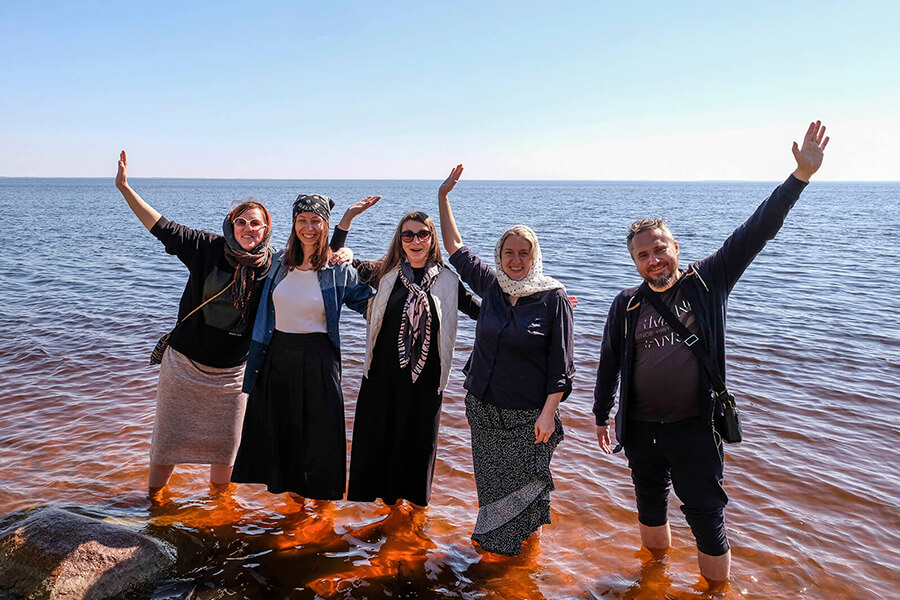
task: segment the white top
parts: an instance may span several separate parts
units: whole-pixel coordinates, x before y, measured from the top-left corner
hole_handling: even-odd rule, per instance
[[[323,299],[316,271],[305,271],[298,269],[293,269],[276,286],[272,295],[275,311],[275,329],[287,333],[327,333],[326,319]]]

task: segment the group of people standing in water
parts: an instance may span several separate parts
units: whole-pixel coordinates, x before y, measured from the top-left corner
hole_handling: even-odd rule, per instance
[[[402,215],[385,255],[375,260],[356,260],[344,246],[353,219],[379,201],[374,195],[349,206],[329,239],[333,200],[320,194],[300,194],[293,204],[291,233],[283,251],[271,246],[272,216],[255,198],[235,206],[224,218],[221,235],[192,229],[166,219],[141,198],[127,182],[127,156],[122,151],[115,183],[142,224],[188,267],[190,275],[179,304],[178,321],[161,362],[149,473],[151,494],[165,486],[176,464],[209,464],[211,484],[256,483],[315,506],[340,499],[424,509],[430,502],[443,392],[448,383],[460,312],[476,321],[475,340],[464,383],[479,509],[473,538],[485,552],[518,556],[524,543],[550,521],[551,458],[564,433],[557,407],[573,391],[573,305],[562,283],[543,274],[541,250],[534,230],[518,224],[499,236],[492,266],[464,245],[448,200],[464,169],[458,164],[438,190],[441,238],[455,272],[445,264],[435,224],[425,212]],[[642,351],[627,328],[636,296],[632,289],[626,307],[617,297],[606,325],[595,397],[598,442],[604,451],[611,452],[608,418],[616,389],[621,385],[617,433],[632,466],[643,543],[650,549],[660,548],[670,479],[679,497],[704,477],[714,479],[721,498],[721,440],[711,446],[718,458],[711,474],[689,474],[672,459],[632,445],[623,427],[627,419],[629,435],[646,436],[649,420],[664,430],[672,419],[710,428],[704,405],[670,411],[662,400],[647,402],[647,393],[662,394],[664,385],[646,385],[653,377],[649,362],[669,359]],[[715,279],[717,272],[678,269],[678,247],[663,221],[639,221],[628,235],[628,247],[642,277],[654,292],[666,292],[690,274]],[[356,405],[348,480],[339,322],[343,306],[364,315],[367,323],[364,371]],[[730,554],[722,523],[723,500],[690,523],[698,541],[701,571],[710,580],[727,579]],[[781,221],[822,159],[824,126],[812,123],[801,147],[793,146],[798,168],[756,213],[777,197],[787,197]],[[724,326],[724,299],[741,272],[781,225],[767,228],[760,243],[747,244],[748,232],[734,232],[743,263],[728,275],[719,305]],[[709,394],[709,380],[702,374],[691,379],[685,397],[701,398]],[[702,314],[686,323],[693,333],[707,333]],[[704,543],[703,528],[711,516],[718,539]],[[666,302],[685,303],[682,295],[673,294]],[[719,253],[737,253],[727,243]]]

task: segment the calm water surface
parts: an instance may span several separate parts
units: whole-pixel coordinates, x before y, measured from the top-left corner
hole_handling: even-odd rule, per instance
[[[500,232],[520,221],[533,226],[542,242],[546,270],[576,295],[576,389],[561,409],[567,436],[554,457],[553,521],[529,556],[496,563],[482,557],[469,541],[476,505],[460,371],[473,342],[474,323],[462,320],[454,373],[446,393],[432,504],[424,520],[392,516],[376,505],[341,502],[320,517],[250,484],[216,495],[207,486],[204,466],[179,468],[163,501],[151,507],[144,492],[157,374],[146,362],[157,337],[173,325],[187,270],[144,230],[108,179],[0,179],[0,213],[6,218],[0,257],[0,514],[50,502],[162,536],[181,548],[177,573],[154,592],[153,598],[483,598],[703,598],[692,538],[675,501],[669,503],[675,543],[666,561],[656,562],[640,549],[632,489],[624,455],[604,456],[597,447],[590,408],[601,335],[608,305],[617,291],[638,281],[622,237],[629,222],[643,216],[667,216],[687,262],[707,255],[769,195],[770,183],[461,182],[452,200],[465,243],[487,259]],[[900,184],[812,184],[792,212],[784,229],[747,271],[731,297],[729,317],[729,377],[744,414],[746,442],[727,448],[728,527],[735,561],[728,598],[897,598],[900,579],[900,328],[896,314]],[[253,194],[270,206],[276,225],[273,241],[285,245],[292,200],[299,191],[326,193],[337,200],[336,214],[367,194],[384,194],[385,200],[355,222],[348,243],[362,259],[381,256],[401,213],[416,208],[436,215],[436,181],[152,180],[134,180],[134,187],[168,219],[217,232],[230,202]],[[346,412],[350,431],[364,352],[364,319],[348,311],[342,320]]]

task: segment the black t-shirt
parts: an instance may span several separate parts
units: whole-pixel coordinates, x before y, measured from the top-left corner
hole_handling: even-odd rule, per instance
[[[671,328],[647,300],[641,303],[640,314],[635,334],[635,362],[633,386],[633,406],[630,410],[629,418],[640,421],[671,422],[698,416],[699,412],[699,400],[702,366],[692,351]],[[680,282],[667,291],[659,294],[661,300],[692,333],[697,333],[699,329],[695,314],[680,288]]]

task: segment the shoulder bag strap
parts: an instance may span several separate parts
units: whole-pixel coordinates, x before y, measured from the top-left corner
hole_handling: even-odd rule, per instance
[[[641,287],[642,294],[660,315],[681,338],[684,343],[688,346],[707,371],[710,377],[717,397],[722,398],[728,396],[728,390],[716,364],[712,361],[703,339],[691,332],[670,310],[655,291],[654,292],[645,281]]]
[[[213,300],[220,296],[231,287],[233,282],[229,282],[227,286],[219,292],[205,301],[196,308],[189,313],[176,324],[176,327],[185,321],[185,320],[198,311],[204,306]]]

